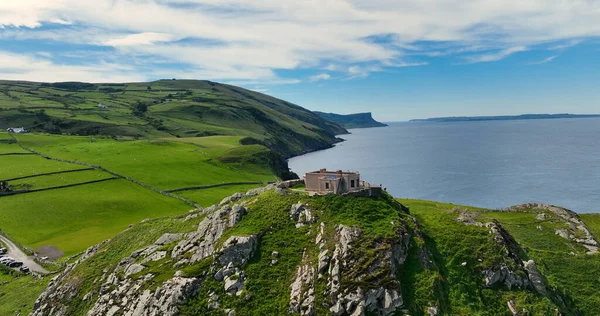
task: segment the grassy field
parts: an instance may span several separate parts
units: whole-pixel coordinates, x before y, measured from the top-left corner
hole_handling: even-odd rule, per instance
[[[40,176],[18,180],[10,181],[9,184],[13,190],[33,190],[58,186],[74,184],[109,178],[114,177],[111,174],[97,170],[84,170],[75,172]]]
[[[238,142],[240,137],[218,137],[214,139],[189,139],[172,141],[160,140],[117,141],[105,138],[25,134],[17,137],[22,144],[52,157],[78,161],[98,165],[118,173],[135,179],[164,190],[229,182],[256,181],[274,181],[269,165],[239,165],[223,163],[219,159],[220,155],[225,155],[230,151],[234,151],[237,157],[255,154],[256,149],[252,146],[241,146]],[[267,150],[262,146],[263,151]]]
[[[7,156],[0,156],[0,164],[2,167],[0,170],[0,179],[7,179],[52,172],[71,170],[81,169],[86,167],[77,165],[48,160],[36,155],[11,155]],[[0,146],[1,149],[4,146]]]
[[[265,147],[257,145],[240,145],[241,136],[223,136],[120,141],[101,137],[24,134],[16,136],[22,144],[52,157],[99,165],[120,174],[165,190],[187,187],[235,182],[259,181],[264,182],[276,180],[269,163],[262,155],[269,153]],[[34,249],[49,244],[58,248],[68,255],[75,253],[116,234],[131,224],[143,219],[183,213],[192,207],[179,200],[165,196],[125,180],[111,180],[104,182],[30,193],[0,197],[0,218],[1,228],[17,241]],[[53,172],[88,168],[84,166],[46,159],[36,155],[0,156],[0,180]],[[39,176],[9,181],[9,186],[14,190],[31,190],[85,182],[109,178],[114,176],[98,169]],[[242,185],[221,187],[177,193],[203,206],[213,205],[234,192],[245,191],[258,185]],[[16,144],[1,141],[0,151]],[[2,133],[0,139],[9,139],[8,134]]]
[[[184,213],[192,207],[176,199],[166,197],[125,180],[113,180],[99,183],[55,190],[0,197],[0,222],[4,231],[21,243],[34,249],[46,245],[52,245],[60,249],[68,256],[115,235],[127,227],[144,219]]]

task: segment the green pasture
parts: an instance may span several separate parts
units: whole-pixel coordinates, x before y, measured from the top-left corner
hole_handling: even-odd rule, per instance
[[[113,175],[99,170],[84,170],[81,171],[57,174],[47,175],[23,179],[11,181],[7,184],[14,190],[32,190],[52,187],[86,182],[114,177]]]
[[[141,140],[137,141],[115,141],[111,139],[99,139],[91,137],[53,136],[25,134],[18,136],[19,142],[52,157],[84,162],[101,166],[110,170],[143,182],[164,190],[168,190],[186,187],[233,182],[258,181],[264,182],[273,181],[274,177],[268,165],[261,165],[251,168],[251,172],[234,164],[229,164],[219,161],[219,153],[223,153],[223,146],[230,146],[233,139],[229,138],[218,138],[225,140],[226,145],[216,144],[219,140],[199,141],[203,147],[191,144],[178,142]],[[233,148],[246,148],[239,145]]]
[[[90,246],[112,237],[127,227],[144,219],[184,213],[192,207],[176,199],[167,197],[122,179],[67,188],[0,197],[0,221],[2,230],[21,243],[34,249],[46,245],[52,245],[63,251],[67,256],[83,250]]]
[[[0,179],[6,179],[27,176],[45,173],[69,170],[81,169],[86,167],[77,165],[49,160],[36,155],[7,155],[3,156],[0,156]]]

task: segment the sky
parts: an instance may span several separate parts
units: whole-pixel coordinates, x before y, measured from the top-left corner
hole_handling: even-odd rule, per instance
[[[600,113],[600,1],[595,0],[320,0],[26,0],[0,0],[0,79],[39,81],[132,82],[156,80],[161,78],[202,79],[237,85],[287,100],[312,110],[340,113],[371,112],[379,121],[400,121],[415,118],[450,116],[500,115],[530,113]]]

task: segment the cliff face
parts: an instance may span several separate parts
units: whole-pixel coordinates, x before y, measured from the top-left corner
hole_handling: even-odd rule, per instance
[[[32,315],[280,315],[288,314],[311,315],[473,314],[486,311],[491,314],[539,314],[561,312],[573,314],[599,312],[565,293],[565,289],[554,283],[555,277],[547,262],[529,252],[499,221],[489,218],[486,212],[443,205],[417,204],[413,212],[387,195],[377,198],[340,196],[310,197],[296,193],[287,188],[294,182],[286,182],[230,196],[217,205],[179,217],[145,221],[135,225],[111,240],[91,248],[54,280],[37,301]],[[539,217],[540,225],[566,226],[586,232],[586,240],[563,239],[568,242],[598,246],[595,237],[576,216],[559,208],[528,205],[500,214]],[[598,260],[595,254],[576,253],[586,260]]]
[[[337,114],[331,113],[325,113],[316,111],[314,112],[322,118],[329,121],[340,125],[347,129],[356,128],[382,127],[387,126],[386,124],[381,123],[374,120],[370,112],[344,115]]]

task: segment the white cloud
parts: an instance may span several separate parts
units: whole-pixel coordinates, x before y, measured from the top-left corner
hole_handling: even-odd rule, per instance
[[[54,19],[50,19],[51,24],[52,23],[64,25],[72,25],[73,23],[73,22],[65,20],[58,18],[52,18]]]
[[[556,58],[558,57],[558,55],[555,55],[548,57],[540,61],[533,62],[527,63],[530,65],[537,65],[544,64],[550,62]]]
[[[478,53],[467,58],[468,62],[492,62],[540,44],[551,45],[548,49],[564,49],[582,39],[600,35],[600,1],[579,0],[561,1],[519,0],[431,0],[407,1],[379,0],[361,1],[357,0],[297,1],[265,0],[260,1],[240,0],[22,0],[0,2],[0,38],[25,39],[50,39],[57,42],[113,46],[120,54],[147,60],[153,59],[186,66],[185,73],[210,76],[214,79],[260,81],[294,80],[277,78],[277,70],[292,70],[300,68],[323,68],[328,71],[346,72],[355,77],[362,77],[385,68],[424,65],[418,58]],[[46,29],[39,27],[48,22],[66,24],[63,29]],[[180,39],[186,39],[178,44],[169,43]],[[348,70],[355,65],[358,69]]]
[[[571,40],[565,43],[554,45],[549,47],[548,49],[551,50],[563,50],[577,45],[581,43],[583,41],[579,39],[575,39],[577,40]]]
[[[492,53],[482,54],[478,55],[474,55],[465,57],[468,62],[472,63],[491,62],[500,60],[505,58],[515,53],[520,52],[526,51],[528,47],[520,46],[516,46],[518,47],[513,47],[505,49]]]
[[[309,78],[309,82],[314,82],[323,80],[327,80],[331,79],[331,75],[327,73],[322,73],[320,74],[319,74],[312,76]]]
[[[99,82],[127,82],[142,81],[144,78],[138,74],[133,68],[129,68],[119,65],[104,63],[77,66],[56,64],[46,59],[26,55],[9,53],[0,51],[0,71],[3,80],[23,80],[49,82],[70,81]]]
[[[149,45],[154,43],[161,42],[169,42],[174,41],[178,39],[177,37],[172,35],[163,33],[145,32],[146,33],[131,34],[124,36],[107,40],[100,44],[104,45],[117,47],[124,46]]]

